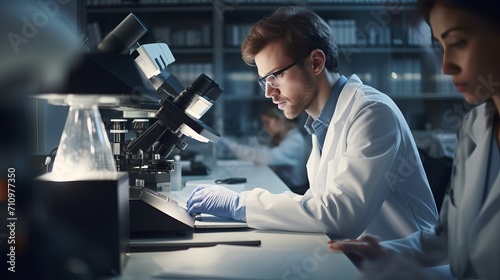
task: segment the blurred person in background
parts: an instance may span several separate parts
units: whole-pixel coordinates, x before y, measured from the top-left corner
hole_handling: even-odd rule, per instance
[[[263,128],[269,138],[263,143],[256,143],[242,144],[237,141],[226,138],[220,138],[219,143],[226,147],[239,159],[251,161],[257,164],[268,165],[285,183],[293,192],[303,195],[308,188],[308,184],[306,170],[306,153],[309,152],[305,143],[304,137],[297,127],[296,123],[287,119],[281,111],[273,105],[265,106],[260,115]]]

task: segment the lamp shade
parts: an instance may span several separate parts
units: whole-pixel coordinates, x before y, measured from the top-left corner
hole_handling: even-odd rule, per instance
[[[67,75],[66,82],[57,87],[47,88],[43,88],[39,97],[46,99],[52,104],[61,105],[69,105],[68,95],[78,95],[82,97],[87,96],[92,99],[101,107],[109,107],[117,109],[122,108],[129,108],[148,109],[155,110],[159,108],[158,102],[159,96],[143,74],[138,68],[130,55],[126,55],[111,53],[85,53],[80,56]]]

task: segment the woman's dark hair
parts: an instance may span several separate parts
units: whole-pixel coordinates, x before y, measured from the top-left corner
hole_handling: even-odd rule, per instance
[[[500,1],[496,0],[431,0],[417,0],[417,10],[427,23],[429,23],[429,16],[432,9],[434,5],[438,2],[448,6],[456,8],[465,10],[477,15],[482,18],[486,19],[494,25],[500,28]]]
[[[274,119],[281,120],[284,128],[282,132],[276,133],[273,135],[271,135],[271,137],[269,145],[272,147],[278,146],[288,132],[289,131],[295,128],[296,126],[295,122],[292,121],[288,119],[284,116],[284,113],[273,104],[269,104],[262,108],[261,112],[261,116],[266,116]]]
[[[321,49],[326,55],[325,68],[331,71],[338,71],[338,49],[328,24],[320,17],[316,13],[301,7],[281,7],[270,16],[262,19],[253,25],[241,46],[242,57],[245,63],[255,67],[255,56],[268,44],[274,42],[282,42],[285,54],[295,60],[299,60],[305,58],[313,49]]]

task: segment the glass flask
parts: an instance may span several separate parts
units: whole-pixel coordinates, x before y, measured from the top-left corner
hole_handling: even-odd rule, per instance
[[[82,99],[70,104],[68,115],[60,141],[54,163],[53,171],[55,177],[61,180],[69,180],[74,179],[91,174],[107,172],[116,172],[116,167],[109,140],[96,103],[90,100]]]

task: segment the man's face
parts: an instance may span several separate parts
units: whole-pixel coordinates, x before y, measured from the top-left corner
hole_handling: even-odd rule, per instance
[[[306,70],[302,65],[302,61],[294,61],[284,53],[282,46],[280,42],[275,42],[269,44],[265,47],[255,56],[255,60],[258,70],[259,76],[262,77],[280,70],[290,65],[295,62],[297,63],[285,71],[274,77],[267,78],[268,83],[266,84],[265,95],[268,98],[272,98],[273,103],[277,104],[278,108],[284,111],[285,116],[290,119],[293,119],[308,108],[317,94],[317,86],[313,75]]]

